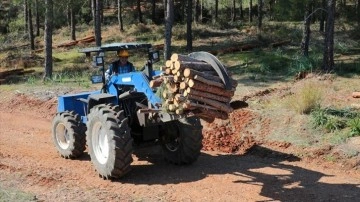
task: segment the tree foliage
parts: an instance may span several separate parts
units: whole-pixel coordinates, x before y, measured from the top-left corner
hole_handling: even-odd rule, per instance
[[[360,26],[360,0],[344,0],[340,1],[328,0],[242,0],[126,0],[52,0],[53,4],[51,27],[55,30],[61,28],[69,28],[69,39],[75,40],[77,27],[81,25],[88,25],[93,26],[97,46],[101,44],[101,26],[111,24],[118,24],[120,32],[133,25],[144,24],[155,24],[164,26],[165,58],[169,57],[171,52],[172,24],[186,25],[187,50],[192,50],[192,22],[203,24],[211,23],[221,28],[234,27],[240,29],[244,26],[253,26],[258,25],[259,30],[270,21],[290,21],[303,24],[303,42],[298,41],[299,49],[307,57],[311,35],[310,24],[319,23],[319,30],[323,32],[325,37],[324,46],[324,68],[328,70],[333,68],[333,41],[335,36],[333,28],[325,25],[332,25],[339,20],[343,23]],[[31,44],[34,36],[48,40],[49,36],[46,33],[46,5],[47,1],[31,0],[7,0],[0,4],[0,34],[11,37],[0,37],[0,42],[5,39],[11,42],[20,39]],[[328,5],[330,1],[337,2],[332,19],[329,14]]]

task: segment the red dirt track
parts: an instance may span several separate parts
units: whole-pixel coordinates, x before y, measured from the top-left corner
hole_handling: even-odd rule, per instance
[[[1,92],[0,110],[0,193],[2,187],[21,190],[35,195],[34,201],[331,201],[357,201],[360,197],[360,174],[358,170],[351,170],[339,169],[337,165],[327,164],[318,164],[302,160],[290,154],[280,151],[289,145],[275,145],[276,150],[260,142],[256,136],[265,136],[269,128],[269,120],[261,119],[259,115],[247,108],[238,109],[230,115],[229,120],[223,121],[217,120],[213,124],[203,123],[204,131],[203,151],[197,162],[189,166],[177,166],[166,163],[162,158],[161,151],[158,147],[142,149],[135,152],[132,166],[133,170],[124,178],[113,180],[103,180],[94,171],[87,153],[79,159],[69,160],[61,158],[57,153],[51,138],[51,122],[56,110],[56,99],[51,96],[40,100],[25,94],[12,94],[8,92]]]

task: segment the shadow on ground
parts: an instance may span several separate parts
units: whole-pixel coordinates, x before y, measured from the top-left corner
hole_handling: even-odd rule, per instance
[[[239,155],[227,154],[214,156],[204,153],[200,156],[197,162],[189,166],[178,166],[167,164],[159,153],[149,153],[138,154],[139,159],[153,163],[146,165],[134,165],[131,173],[123,179],[114,182],[129,184],[145,184],[149,185],[164,184],[174,184],[198,181],[205,178],[209,175],[219,175],[232,174],[239,179],[229,183],[243,183],[261,186],[262,187],[260,195],[278,201],[327,201],[330,199],[336,201],[355,201],[360,198],[360,191],[359,184],[333,184],[321,182],[322,178],[331,177],[321,172],[318,172],[287,164],[286,162],[300,161],[298,157],[268,149],[261,146],[254,146],[244,155]]]

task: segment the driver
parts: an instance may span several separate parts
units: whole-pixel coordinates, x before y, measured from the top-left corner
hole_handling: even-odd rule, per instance
[[[114,75],[132,72],[133,71],[135,71],[135,69],[132,63],[128,61],[129,53],[127,50],[120,50],[118,51],[117,52],[117,56],[120,58],[109,65],[109,69],[105,72],[105,76],[106,80],[109,80],[112,75]]]

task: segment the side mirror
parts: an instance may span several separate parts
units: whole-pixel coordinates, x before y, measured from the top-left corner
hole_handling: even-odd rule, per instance
[[[93,60],[92,63],[93,67],[97,67],[105,65],[104,64],[104,53],[99,53],[99,55],[95,56],[93,56]]]
[[[159,61],[160,61],[159,52],[158,50],[152,50],[154,51],[150,51],[149,54],[149,58],[151,62],[151,63],[155,63]]]
[[[92,84],[101,83],[103,82],[103,78],[102,75],[93,75],[92,77],[91,75],[91,80]]]

